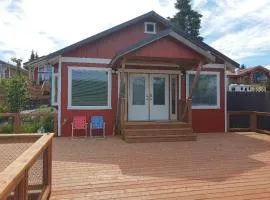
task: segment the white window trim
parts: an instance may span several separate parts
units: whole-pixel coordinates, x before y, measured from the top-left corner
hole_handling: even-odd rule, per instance
[[[150,34],[156,34],[156,23],[152,22],[146,22],[144,23],[145,27],[144,25],[145,31],[145,33]],[[147,31],[147,25],[153,25],[154,29],[154,31],[152,32]]]
[[[52,77],[51,81],[52,79],[51,89],[52,93],[51,91],[51,105],[56,106],[60,105],[59,104],[59,97],[58,95],[57,102],[54,101],[56,93],[57,95],[58,93],[58,91],[56,91],[55,90],[55,84],[57,84],[58,84],[58,90],[59,90],[59,73],[54,73],[53,72]],[[55,77],[57,77],[57,83],[55,81]]]
[[[111,109],[111,94],[112,76],[112,69],[110,68],[106,68],[88,67],[84,67],[68,66],[68,108],[66,109],[73,110],[104,110]],[[83,70],[100,71],[107,71],[108,73],[108,99],[107,106],[73,106],[71,105],[72,99],[71,88],[72,90],[72,73],[70,72],[75,69]]]
[[[192,106],[192,109],[218,109],[222,108],[220,106],[220,72],[216,72],[202,71],[204,72],[200,72],[200,74],[212,75],[216,75],[217,77],[217,105],[209,106],[211,105],[202,105]],[[190,97],[189,96],[189,75],[192,74],[196,74],[196,71],[187,71],[186,76],[186,98]]]

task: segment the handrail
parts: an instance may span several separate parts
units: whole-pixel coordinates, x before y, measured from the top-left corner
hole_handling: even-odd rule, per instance
[[[5,199],[16,189],[20,198],[22,194],[23,195],[28,195],[27,190],[28,171],[33,165],[37,160],[40,155],[43,154],[45,160],[43,161],[46,165],[43,166],[43,174],[45,175],[44,180],[46,180],[44,183],[45,187],[43,191],[45,191],[49,190],[49,194],[47,191],[46,195],[49,195],[51,190],[51,180],[52,156],[51,158],[52,150],[52,140],[55,133],[49,133],[51,134],[40,135],[41,137],[30,147],[20,156],[14,161],[4,170],[0,174],[0,199]]]

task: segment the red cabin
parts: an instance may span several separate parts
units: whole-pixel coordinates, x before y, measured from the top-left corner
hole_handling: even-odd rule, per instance
[[[86,116],[88,121],[95,115],[103,116],[106,123],[106,136],[121,133],[126,141],[130,142],[155,140],[162,141],[193,140],[197,138],[194,133],[205,132],[226,132],[226,101],[225,70],[239,67],[239,64],[206,44],[191,37],[159,15],[153,11],[143,15],[52,53],[35,62],[27,63],[31,67],[43,66],[48,63],[53,67],[52,86],[52,104],[58,107],[59,120],[58,125],[58,136],[71,136],[71,123],[74,116]]]

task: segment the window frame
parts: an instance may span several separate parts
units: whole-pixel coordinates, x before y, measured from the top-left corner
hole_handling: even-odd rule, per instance
[[[192,109],[221,109],[220,102],[220,93],[221,95],[220,88],[220,72],[201,71],[200,74],[205,75],[216,75],[217,79],[217,92],[216,90],[217,96],[217,104],[215,105],[195,105],[197,106],[192,105]],[[186,76],[186,98],[190,97],[189,96],[189,75],[194,74],[195,76],[196,72],[197,71],[187,71]]]
[[[111,109],[111,98],[112,80],[112,69],[110,68],[92,67],[84,67],[72,66],[68,66],[68,105],[67,109],[72,110],[104,110]],[[108,93],[107,106],[72,106],[72,70],[77,70],[96,71],[103,71],[108,72]]]
[[[59,104],[59,93],[58,91],[60,86],[59,81],[59,73],[53,73],[52,76],[51,82],[52,80],[51,89],[51,105],[54,106],[58,106]],[[58,90],[56,92],[55,88],[55,84],[59,85],[57,86]],[[54,101],[55,97],[56,94],[57,96],[57,102]],[[57,84],[55,80],[55,79],[57,76]]]
[[[156,34],[156,23],[154,22],[145,22],[144,25],[145,25],[144,28],[144,33],[151,34]],[[151,32],[147,31],[147,25],[153,25],[154,29],[152,32],[150,31]]]

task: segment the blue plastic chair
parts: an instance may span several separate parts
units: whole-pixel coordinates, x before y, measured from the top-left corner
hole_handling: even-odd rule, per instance
[[[105,139],[105,124],[103,116],[93,116],[91,117],[90,128],[90,137],[94,136],[92,134],[92,130],[95,129],[103,129],[103,136]]]

